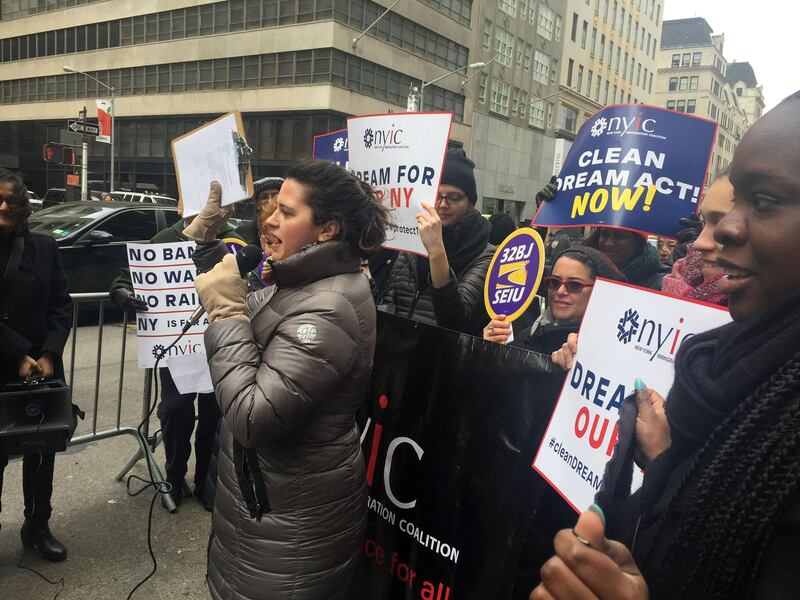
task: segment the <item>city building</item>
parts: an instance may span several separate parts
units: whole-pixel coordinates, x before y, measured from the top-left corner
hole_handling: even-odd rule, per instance
[[[655,104],[674,110],[704,117],[720,123],[708,176],[711,181],[729,165],[737,144],[748,125],[745,112],[739,102],[739,98],[727,80],[728,63],[724,56],[724,34],[714,35],[713,30],[703,17],[664,21],[658,58],[658,68],[655,89]],[[763,110],[763,95],[760,106]],[[752,79],[755,84],[755,75]]]
[[[453,111],[452,144],[470,145],[472,105],[461,88],[461,81],[472,74],[461,68],[473,61],[470,50],[474,28],[472,0],[406,0],[396,3],[364,36],[360,36],[391,4],[363,0],[229,0],[210,2],[183,0],[0,0],[0,163],[21,170],[31,188],[40,195],[49,187],[65,187],[65,168],[42,161],[42,147],[47,142],[80,143],[79,137],[66,131],[66,125],[85,105],[90,115],[95,114],[95,99],[110,99],[104,84],[115,89],[116,188],[152,185],[172,196],[177,193],[169,141],[234,108],[242,111],[248,140],[254,150],[255,176],[280,175],[297,159],[311,157],[312,136],[345,127],[347,115],[406,111],[409,88],[461,69],[425,89],[423,110]],[[89,178],[110,184],[110,146],[92,141],[89,147]]]
[[[501,211],[509,213],[518,221],[533,218],[535,211],[534,195],[550,180],[555,139],[555,126],[552,115],[552,105],[545,100],[558,93],[558,67],[563,44],[564,0],[541,2],[526,0],[478,0],[473,11],[474,35],[472,56],[487,65],[482,70],[462,80],[468,98],[474,99],[471,138],[472,157],[475,161],[479,200],[478,208],[485,214]]]
[[[758,84],[754,71],[749,62],[730,62],[726,74],[726,81],[733,91],[738,104],[745,113],[746,124],[748,128],[762,115],[765,105],[762,86]]]
[[[548,110],[555,114],[558,141],[554,163],[557,171],[578,130],[585,120],[603,106],[626,103],[651,103],[654,86],[657,47],[659,43],[664,2],[656,0],[566,0],[564,47],[560,65],[560,94],[549,102]]]

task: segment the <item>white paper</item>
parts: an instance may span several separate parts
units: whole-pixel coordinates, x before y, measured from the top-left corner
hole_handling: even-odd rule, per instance
[[[183,327],[199,304],[194,285],[196,269],[191,257],[194,251],[195,241],[160,244],[127,244],[127,251],[133,289],[137,297],[148,303],[149,311],[136,313],[137,329],[138,363],[140,368],[152,368],[160,351],[165,350],[180,334]],[[203,334],[209,322],[204,315],[169,352],[169,357],[205,352]],[[166,360],[162,359],[158,366],[166,366]]]
[[[349,168],[361,179],[371,184],[390,211],[394,225],[387,228],[387,237],[384,247],[427,256],[427,252],[418,234],[416,216],[422,209],[422,201],[434,205],[438,190],[452,117],[452,113],[395,113],[383,115],[348,118]]]
[[[628,285],[597,279],[580,329],[578,350],[534,462],[533,466],[578,513],[588,508],[601,485],[605,467],[616,443],[618,411],[623,399],[634,392],[634,381],[640,377],[648,387],[666,398],[674,379],[674,356],[686,337],[723,325],[731,320],[727,310]],[[642,477],[639,468],[634,469],[633,491],[641,485]]]
[[[236,114],[230,113],[197,131],[172,142],[173,159],[179,178],[179,194],[183,203],[184,217],[197,215],[207,201],[210,183],[214,180],[220,181],[222,189],[222,205],[228,205],[249,198],[245,180],[244,185],[240,182],[237,150],[232,133],[237,131]]]
[[[170,356],[167,360],[167,366],[178,391],[182,394],[197,393],[208,393],[213,392],[213,385],[205,351],[178,356]]]

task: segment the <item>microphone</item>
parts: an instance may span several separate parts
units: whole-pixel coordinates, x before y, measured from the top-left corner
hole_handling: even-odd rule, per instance
[[[245,278],[248,273],[257,267],[263,256],[262,249],[254,244],[249,244],[236,252],[236,260],[240,275]],[[193,326],[198,322],[205,312],[204,308],[201,303],[195,310],[182,330],[183,335]]]

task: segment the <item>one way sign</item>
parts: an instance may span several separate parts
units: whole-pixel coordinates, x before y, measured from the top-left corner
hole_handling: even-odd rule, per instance
[[[68,123],[68,129],[73,132],[82,134],[86,134],[94,136],[98,136],[100,133],[99,125],[90,123],[84,121],[80,121],[70,120]]]

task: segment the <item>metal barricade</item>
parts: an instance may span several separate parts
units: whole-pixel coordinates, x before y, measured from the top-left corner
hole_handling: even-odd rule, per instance
[[[97,338],[95,359],[93,401],[91,415],[91,432],[73,437],[69,445],[74,446],[124,435],[132,435],[139,447],[134,455],[117,475],[116,480],[121,481],[134,465],[143,458],[148,461],[152,473],[156,482],[163,482],[164,478],[155,458],[153,452],[160,440],[158,435],[151,440],[149,434],[149,415],[153,381],[153,369],[145,369],[141,411],[142,437],[135,426],[122,426],[122,416],[125,368],[125,359],[127,343],[127,311],[123,316],[119,366],[116,399],[114,407],[116,413],[113,426],[98,430],[98,417],[100,409],[100,387],[102,370],[103,346],[103,336],[105,325],[105,311],[109,302],[108,292],[76,293],[71,295],[74,304],[70,347],[71,353],[69,364],[68,381],[71,388],[75,390],[76,353],[77,343],[81,330],[78,325],[81,308],[89,304],[99,304],[97,323]],[[163,494],[162,501],[171,513],[177,509],[170,494]]]

